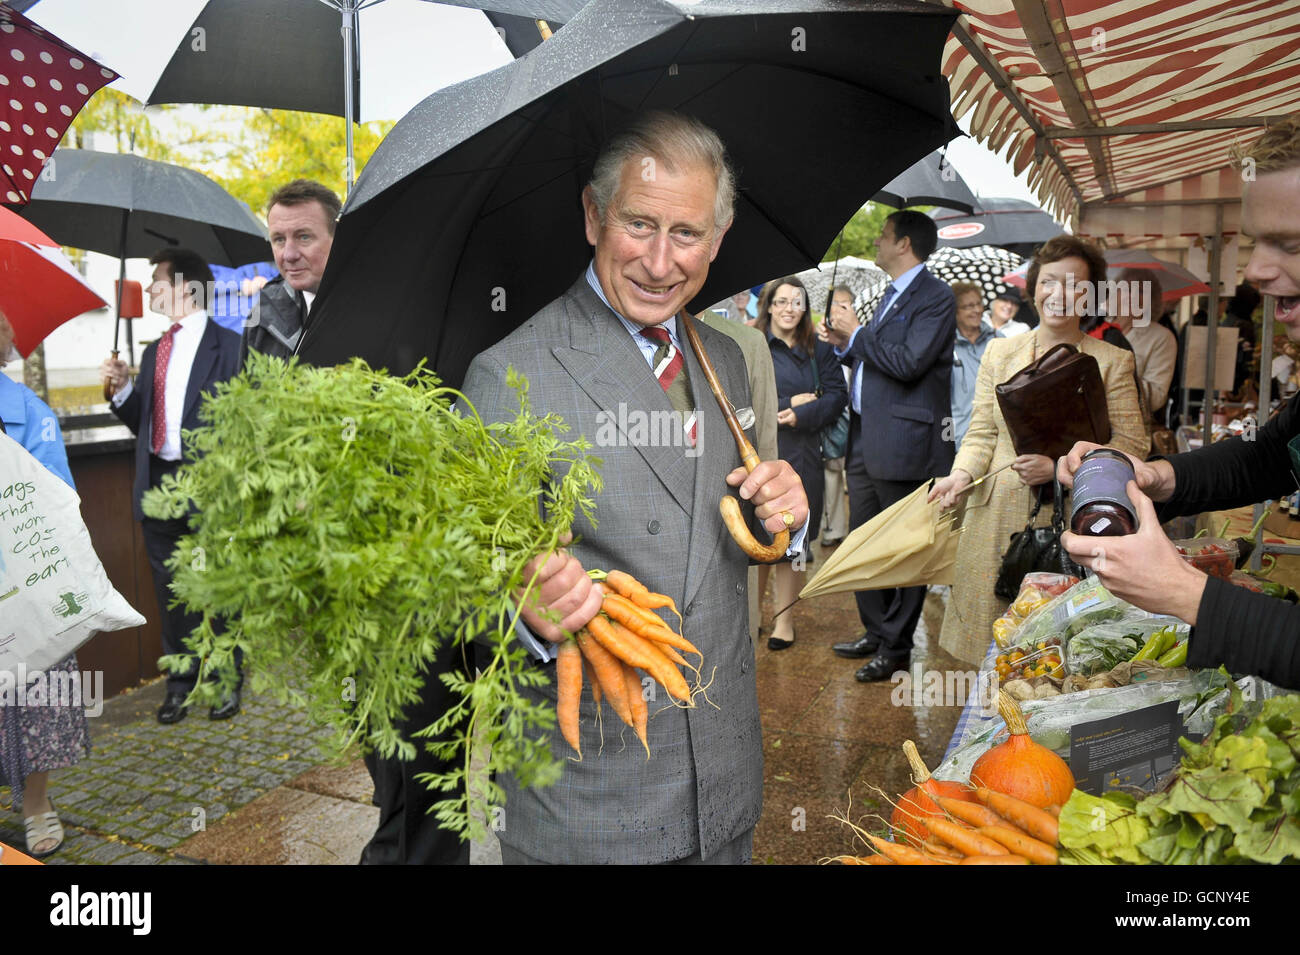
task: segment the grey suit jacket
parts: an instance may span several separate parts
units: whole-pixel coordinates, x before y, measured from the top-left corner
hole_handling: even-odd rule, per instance
[[[589,689],[584,688],[581,710],[583,762],[568,761],[571,751],[556,729],[551,738],[552,751],[567,762],[562,780],[546,789],[522,790],[510,776],[500,780],[507,793],[501,841],[534,858],[551,863],[659,863],[701,853],[705,858],[753,827],[761,815],[762,749],[752,647],[747,628],[747,559],[724,529],[718,509],[727,473],[740,465],[739,455],[693,351],[684,350],[699,421],[699,446],[693,450],[637,440],[636,416],[671,411],[669,400],[626,330],[581,277],[568,291],[471,364],[463,391],[487,422],[511,418],[517,411],[516,395],[504,384],[508,365],[527,376],[534,410],[561,414],[573,430],[590,438],[603,462],[604,489],[597,499],[596,528],[579,519],[571,551],[587,569],[625,569],[652,589],[672,596],[684,615],[684,635],[703,651],[710,704],[701,699],[693,709],[676,709],[658,684],[649,706],[649,760],[634,736],[606,708],[603,749]],[[727,394],[738,408],[750,404],[746,367],[736,343],[706,326],[696,327]],[[553,705],[556,693],[552,682],[537,692]]]

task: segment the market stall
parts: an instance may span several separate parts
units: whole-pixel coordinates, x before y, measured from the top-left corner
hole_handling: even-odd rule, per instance
[[[1189,670],[1185,665],[1189,628],[1178,619],[1149,614],[1110,595],[1096,579],[1035,572],[1026,578],[1018,597],[995,626],[991,647],[943,759],[932,773],[905,742],[916,788],[895,798],[888,795],[892,841],[854,827],[871,854],[841,856],[837,862],[879,864],[1207,864],[1237,862],[1275,863],[1300,859],[1300,830],[1292,794],[1300,776],[1300,696],[1251,675],[1235,680],[1222,669]],[[1252,587],[1258,584],[1236,569],[1226,544],[1204,538],[1181,543],[1192,565]]]

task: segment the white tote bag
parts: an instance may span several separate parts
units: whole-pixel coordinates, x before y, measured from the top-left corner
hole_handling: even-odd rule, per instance
[[[111,631],[144,625],[145,619],[112,587],[96,554],[79,510],[80,498],[63,480],[50,472],[12,438],[0,432],[0,673],[43,670],[69,655],[99,631]]]

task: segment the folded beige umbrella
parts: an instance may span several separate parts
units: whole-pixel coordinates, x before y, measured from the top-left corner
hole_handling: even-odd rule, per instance
[[[841,592],[908,586],[952,583],[957,539],[961,524],[942,512],[938,502],[926,503],[933,482],[926,482],[910,495],[894,504],[848,535],[801,591],[800,599]]]

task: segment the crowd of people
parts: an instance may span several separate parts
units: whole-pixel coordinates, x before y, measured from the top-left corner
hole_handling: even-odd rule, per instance
[[[1153,500],[1163,516],[1258,500],[1292,489],[1300,469],[1300,409],[1292,398],[1252,444],[1237,441],[1149,463],[1153,431],[1164,424],[1179,343],[1146,309],[1099,316],[1084,300],[1108,275],[1098,247],[1065,234],[1041,245],[1028,270],[1027,293],[1037,325],[1016,322],[1020,296],[1006,291],[986,302],[982,286],[941,282],[924,265],[938,243],[933,219],[910,209],[886,219],[874,255],[890,281],[868,322],[858,320],[852,289],[836,286],[820,323],[803,281],[783,275],[699,314],[698,334],[732,403],[750,412],[746,425],[762,463],[746,472],[682,326],[681,315],[700,290],[733,222],[736,182],[720,138],[698,121],[667,112],[638,117],[603,148],[581,200],[592,260],[564,294],[473,361],[462,390],[487,422],[512,417],[507,367],[527,376],[533,405],[562,416],[577,435],[594,433],[604,408],[619,402],[681,413],[691,439],[675,454],[644,455],[636,447],[605,448],[595,525],[579,521],[570,547],[535,557],[536,597],[521,612],[537,666],[553,666],[554,647],[597,613],[602,593],[586,569],[620,567],[678,601],[687,633],[726,677],[710,691],[715,706],[662,711],[648,726],[653,761],[628,750],[569,765],[555,787],[533,791],[504,778],[511,823],[500,834],[505,862],[747,863],[762,802],[763,761],[748,591],[753,585],[747,558],[729,543],[717,507],[696,508],[696,485],[736,488],[757,527],[793,532],[785,558],[759,573],[760,593],[771,583],[774,607],[791,605],[813,560],[813,541],[832,544],[933,479],[930,499],[966,512],[939,644],[960,661],[979,663],[1005,603],[993,589],[1007,539],[1036,515],[1055,477],[1068,488],[1084,446],[1058,461],[1041,454],[1017,454],[994,392],[997,385],[1062,343],[1096,360],[1104,386],[1113,447],[1129,455],[1136,468],[1140,531],[1114,544],[1097,567],[1087,541],[1066,534],[1064,545],[1123,599],[1194,623],[1188,664],[1254,672],[1287,686],[1300,686],[1299,609],[1210,580],[1181,560],[1160,530]],[[207,312],[211,272],[195,253],[171,247],[154,256],[149,306],[172,324],[144,353],[137,373],[112,358],[101,367],[114,413],[137,434],[133,504],[149,550],[166,652],[180,654],[197,617],[172,606],[166,563],[187,523],[155,521],[140,513],[140,496],[184,461],[184,429],[197,428],[199,397],[238,372],[249,351],[294,355],[328,262],[340,201],[324,186],[299,179],[273,194],[266,214],[278,277],[265,285],[240,337],[217,326]],[[1264,134],[1258,180],[1246,186],[1242,227],[1257,240],[1246,278],[1278,299],[1278,321],[1300,338],[1300,124],[1294,119]],[[47,772],[76,760],[87,748],[84,716],[0,709],[0,756],[28,823],[28,848],[42,856],[56,849],[63,832],[45,790]],[[466,862],[467,849],[435,827],[415,765],[369,759],[382,819],[363,862]],[[858,592],[861,631],[827,649],[859,662],[858,681],[884,681],[908,665],[926,586]],[[37,422],[57,419],[34,395],[0,375],[0,410],[6,430],[71,485],[61,438],[40,437]],[[184,720],[198,669],[169,674],[159,722]],[[788,615],[776,617],[767,646],[780,652],[797,639]],[[1138,270],[1119,277],[1144,288],[1138,301],[1160,301],[1158,277]],[[212,720],[235,717],[242,703],[236,687],[207,714]],[[639,175],[643,156],[659,160],[656,178]],[[547,685],[520,691],[541,700],[555,696]],[[844,448],[831,434],[847,415]]]

